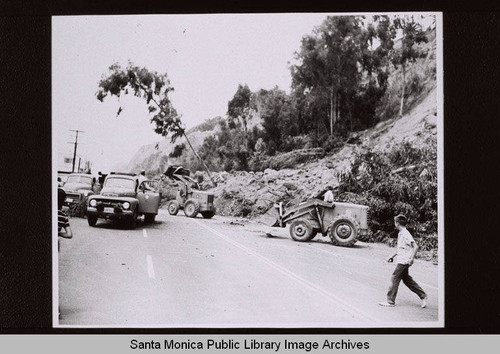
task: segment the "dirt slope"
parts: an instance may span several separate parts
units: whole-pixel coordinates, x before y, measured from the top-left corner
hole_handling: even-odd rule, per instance
[[[394,144],[398,144],[404,141],[408,141],[415,145],[425,144],[426,139],[430,137],[435,139],[437,131],[436,89],[435,86],[420,102],[403,117],[381,122],[375,127],[359,133],[356,137],[357,144],[348,144],[338,152],[312,162],[299,165],[294,169],[273,170],[268,168],[263,172],[241,172],[231,173],[223,172],[215,174],[219,184],[216,188],[212,189],[216,196],[218,214],[248,217],[256,217],[266,213],[275,202],[281,201],[289,205],[293,205],[310,197],[320,194],[329,185],[334,186],[338,184],[337,173],[350,167],[352,156],[359,149],[366,147],[373,149],[388,149]]]

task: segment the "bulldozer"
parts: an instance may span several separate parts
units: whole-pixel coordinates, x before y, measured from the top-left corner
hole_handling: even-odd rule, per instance
[[[168,202],[167,208],[170,215],[176,215],[180,209],[184,209],[184,214],[188,217],[195,218],[200,213],[204,218],[209,219],[215,215],[216,211],[214,204],[214,194],[200,190],[198,183],[190,176],[190,171],[180,166],[169,166],[164,173],[165,176],[175,183],[179,185],[179,189],[176,194],[176,198]]]
[[[329,203],[318,199],[311,199],[285,211],[282,203],[276,204],[274,206],[278,213],[278,218],[272,227],[285,227],[290,223],[289,232],[293,240],[300,242],[306,242],[311,240],[319,233],[323,236],[329,236],[333,245],[348,247],[353,246],[356,242],[359,236],[365,235],[368,230],[368,206],[338,202]]]

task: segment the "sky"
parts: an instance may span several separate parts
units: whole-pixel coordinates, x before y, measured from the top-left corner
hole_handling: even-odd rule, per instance
[[[129,59],[136,65],[167,74],[175,90],[171,95],[171,100],[188,128],[195,126],[207,119],[226,114],[228,101],[232,98],[239,84],[248,84],[251,90],[270,89],[276,85],[289,92],[291,81],[289,65],[295,51],[299,50],[302,36],[309,33],[326,18],[327,14],[297,14],[241,15],[220,15],[104,16],[88,16],[52,17],[52,90],[53,132],[58,154],[72,154],[75,133],[68,130],[84,130],[79,136],[78,154],[92,161],[94,170],[108,170],[118,162],[127,162],[141,146],[159,141],[163,138],[153,132],[153,125],[149,122],[146,101],[130,96],[122,96],[120,102],[114,97],[107,97],[102,104],[95,96],[101,76],[107,72],[110,65],[116,61],[125,67]],[[124,109],[117,118],[116,114],[120,105]]]
[[[159,141],[163,138],[153,132],[154,126],[149,122],[147,106],[144,100],[131,96],[122,96],[119,101],[114,97],[106,97],[103,103],[97,100],[95,95],[101,75],[107,73],[110,65],[116,62],[125,67],[129,60],[136,65],[167,74],[175,90],[170,97],[187,128],[193,127],[207,119],[226,114],[228,101],[232,98],[239,84],[248,84],[251,90],[270,89],[276,86],[289,92],[291,81],[289,66],[293,59],[294,52],[299,50],[302,37],[310,32],[330,14],[322,13],[302,14],[259,14],[104,16],[64,16],[52,18],[52,101],[54,146],[58,155],[72,155],[75,132],[69,131],[78,129],[84,132],[79,135],[78,155],[93,162],[93,171],[110,171],[118,163],[127,163],[141,146]],[[124,109],[117,118],[116,114],[120,106]]]

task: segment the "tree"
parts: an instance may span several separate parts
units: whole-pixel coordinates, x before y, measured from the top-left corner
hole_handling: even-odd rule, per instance
[[[285,92],[276,86],[271,90],[260,89],[256,94],[254,100],[255,109],[261,118],[264,131],[264,139],[268,142],[273,139],[278,149],[280,149],[282,138],[284,134],[283,130],[284,126],[282,109],[288,99],[288,98]]]
[[[402,84],[399,115],[403,115],[406,80],[406,67],[408,62],[415,62],[420,55],[420,54],[416,45],[423,42],[429,42],[420,24],[414,20],[414,16],[396,16],[392,23],[392,31],[399,31],[401,34],[401,47],[398,49],[392,48],[392,63],[397,68],[400,64],[402,69]]]
[[[243,128],[246,146],[249,151],[248,136],[248,121],[251,116],[251,99],[252,93],[248,86],[239,84],[236,92],[232,99],[228,103],[228,109],[227,113],[230,121],[239,120]]]
[[[136,66],[129,62],[126,68],[122,68],[118,63],[111,64],[108,75],[103,75],[98,85],[99,88],[96,94],[97,99],[102,102],[105,97],[109,95],[118,97],[122,94],[129,94],[129,90],[135,96],[145,99],[151,116],[150,121],[156,125],[155,132],[165,137],[170,134],[172,144],[180,137],[184,137],[196,157],[205,169],[213,185],[216,185],[207,166],[198,154],[192,145],[186,133],[185,127],[181,120],[181,118],[173,106],[168,95],[175,89],[171,85],[167,75]],[[119,107],[117,117],[121,112],[123,107]]]
[[[303,37],[300,51],[295,54],[295,58],[299,63],[291,67],[293,88],[313,97],[310,101],[313,107],[320,105],[324,102],[328,102],[328,110],[319,107],[319,111],[325,111],[328,117],[329,134],[333,135],[335,125],[342,120],[342,115],[346,114],[350,115],[348,102],[353,95],[360,81],[363,64],[367,64],[366,50],[369,41],[374,35],[373,28],[368,35],[362,25],[362,17],[356,16],[329,16],[320,26],[315,28],[312,35],[308,35]]]

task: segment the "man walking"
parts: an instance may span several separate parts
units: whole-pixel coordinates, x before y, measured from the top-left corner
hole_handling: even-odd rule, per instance
[[[391,283],[387,295],[387,300],[378,304],[382,306],[394,307],[400,281],[402,280],[403,282],[410,290],[418,295],[422,302],[420,307],[425,308],[426,306],[427,295],[424,291],[412,278],[409,274],[409,268],[413,263],[418,247],[409,231],[405,228],[408,222],[406,217],[403,215],[399,215],[394,218],[395,223],[395,227],[399,230],[397,246],[397,252],[387,260],[391,263],[397,255],[397,265],[391,277]]]

